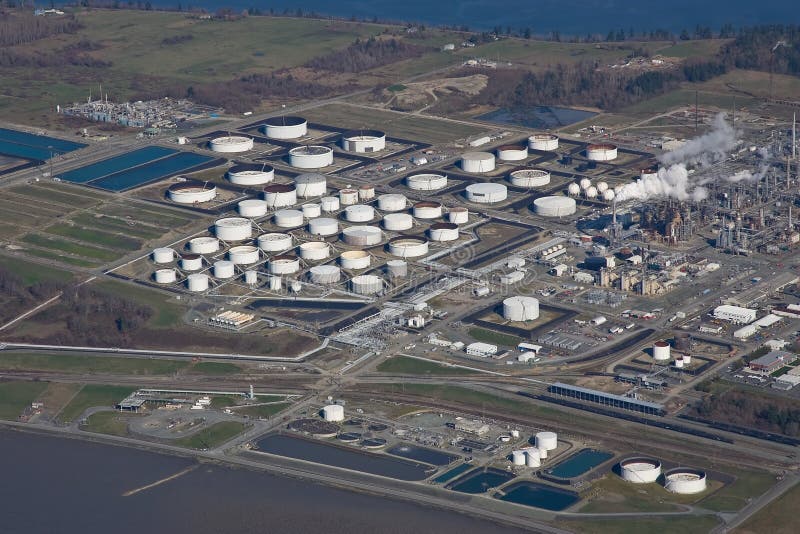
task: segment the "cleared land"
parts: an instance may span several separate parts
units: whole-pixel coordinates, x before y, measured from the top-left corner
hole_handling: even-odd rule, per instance
[[[0,382],[0,419],[7,420],[16,420],[23,410],[31,404],[48,386],[48,382],[35,382],[20,381],[16,382]]]
[[[516,347],[522,339],[514,336],[476,327],[468,330],[468,335],[477,341],[503,346],[508,347]]]
[[[777,534],[791,534],[797,531],[797,511],[800,504],[800,486],[796,486],[777,500],[773,502],[749,519],[739,528],[734,531],[738,534],[760,534],[764,533]]]
[[[235,364],[224,362],[200,362],[191,367],[190,372],[198,374],[209,375],[227,375],[240,373],[243,369]]]
[[[259,405],[261,406],[251,406],[246,408],[236,409],[234,413],[241,415],[246,415],[255,418],[264,418],[266,419],[270,418],[279,412],[289,407],[292,404],[288,402],[280,402],[282,403]]]
[[[376,370],[384,373],[422,375],[466,375],[475,374],[476,372],[465,369],[449,366],[439,364],[401,356],[395,356],[382,362],[377,366]]]
[[[700,503],[703,508],[716,511],[736,511],[745,506],[750,499],[762,494],[776,483],[774,476],[767,473],[761,473],[749,471],[740,471],[731,473],[737,477],[736,481],[727,486]]]
[[[19,353],[18,353],[0,351],[0,371],[49,371],[69,373],[92,374],[151,375],[171,375],[189,366],[188,362],[184,361],[161,359],[152,359],[129,357],[107,357],[91,355]]]
[[[184,437],[174,441],[176,445],[188,448],[205,450],[213,448],[224,443],[243,432],[247,426],[243,423],[232,421],[226,421],[217,423],[201,430],[191,436]]]
[[[122,400],[135,390],[133,388],[120,386],[102,385],[86,385],[81,390],[63,410],[59,415],[59,419],[64,422],[71,422],[83,413],[86,409],[94,407],[112,407],[118,402]]]

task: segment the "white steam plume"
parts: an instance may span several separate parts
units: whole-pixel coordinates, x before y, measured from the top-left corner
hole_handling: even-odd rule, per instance
[[[736,147],[737,142],[735,129],[725,121],[725,114],[720,113],[715,118],[712,124],[712,130],[698,137],[688,141],[680,147],[659,157],[659,161],[667,166],[679,163],[704,165],[719,160]]]

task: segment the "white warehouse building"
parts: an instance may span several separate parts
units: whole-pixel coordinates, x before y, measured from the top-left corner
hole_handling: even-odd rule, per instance
[[[499,350],[497,346],[491,344],[480,342],[476,342],[470,344],[466,346],[466,354],[474,356],[487,357],[495,355]]]
[[[715,308],[713,314],[715,318],[725,320],[735,324],[748,324],[756,320],[756,310],[732,305],[720,305]]]

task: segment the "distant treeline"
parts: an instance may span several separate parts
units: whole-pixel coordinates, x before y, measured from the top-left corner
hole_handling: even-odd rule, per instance
[[[0,47],[14,46],[28,43],[58,34],[72,34],[83,27],[72,15],[56,17],[37,17],[28,11],[14,10],[12,11],[0,11]]]
[[[59,283],[48,281],[43,281],[30,285],[26,285],[21,277],[7,268],[0,266],[0,304],[3,308],[0,312],[0,317],[6,319],[16,316],[24,310],[33,306],[57,294],[64,286]]]
[[[352,44],[343,50],[335,51],[313,59],[305,65],[311,68],[344,73],[356,73],[403,60],[421,56],[427,50],[422,47],[406,43],[397,39],[377,39],[372,37],[364,41],[358,39]]]
[[[761,429],[794,437],[800,436],[800,403],[795,399],[786,399],[740,391],[728,391],[707,397],[690,411],[691,415],[716,421]]]

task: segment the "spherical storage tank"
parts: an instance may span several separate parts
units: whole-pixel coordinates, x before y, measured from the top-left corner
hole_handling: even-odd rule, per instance
[[[327,258],[330,254],[330,246],[328,243],[321,241],[311,241],[303,243],[298,247],[298,251],[300,258],[309,261],[318,261]]]
[[[580,185],[576,183],[570,183],[567,190],[568,190],[568,194],[571,196],[576,196],[580,194],[581,190]]]
[[[356,131],[345,132],[342,136],[341,141],[342,148],[347,151],[360,153],[371,152],[377,152],[385,149],[386,143],[386,133],[376,130],[360,130]]]
[[[278,252],[285,251],[292,248],[292,236],[288,234],[278,233],[267,233],[259,236],[257,240],[258,246],[260,249],[266,252]]]
[[[493,171],[495,168],[495,156],[488,152],[469,152],[462,155],[461,162],[461,167],[465,172],[476,173],[484,173]]]
[[[407,230],[413,227],[413,220],[412,216],[406,213],[390,213],[385,215],[382,222],[385,229],[392,231],[400,231]]]
[[[428,228],[428,233],[432,241],[443,242],[458,240],[459,232],[458,225],[453,223],[435,223]]]
[[[443,209],[441,203],[429,201],[415,203],[412,210],[413,216],[419,219],[434,219],[442,216]]]
[[[584,193],[587,199],[593,199],[597,197],[598,193],[598,189],[595,186],[591,186],[584,190]]]
[[[519,187],[541,187],[549,184],[551,180],[551,176],[549,172],[541,169],[523,169],[511,172],[508,178],[513,185]]]
[[[548,151],[552,151],[558,149],[559,143],[559,139],[556,135],[548,134],[536,134],[529,137],[528,140],[529,148],[533,150]]]
[[[213,200],[217,195],[217,188],[213,183],[190,180],[173,184],[169,187],[167,192],[169,199],[176,203],[183,204],[193,204],[207,202]]]
[[[536,298],[524,296],[513,296],[503,300],[503,317],[508,320],[518,322],[531,321],[539,318],[539,302]]]
[[[235,273],[235,266],[233,262],[225,260],[221,260],[214,262],[212,267],[213,277],[220,279],[227,279],[233,277]]]
[[[300,268],[299,259],[295,256],[287,254],[279,255],[274,257],[269,260],[268,266],[270,274],[277,275],[292,274],[297,272]]]
[[[339,282],[341,275],[341,271],[338,267],[331,265],[320,265],[309,268],[309,277],[312,282],[319,284],[333,284]]]
[[[297,196],[302,198],[319,197],[325,195],[327,191],[327,180],[324,175],[317,173],[307,173],[297,176],[294,180]]]
[[[268,138],[285,140],[290,139],[296,139],[307,135],[307,123],[306,119],[296,116],[279,116],[266,119],[260,129]]]
[[[153,250],[152,254],[152,258],[155,263],[160,264],[171,263],[174,259],[175,253],[173,249],[166,247],[161,247]]]
[[[366,222],[370,221],[374,218],[375,214],[373,206],[357,204],[355,205],[347,206],[344,211],[345,219],[350,222]]]
[[[191,253],[196,254],[211,254],[218,251],[220,247],[218,238],[213,237],[204,236],[191,239],[188,243],[188,248]]]
[[[670,348],[670,344],[665,341],[656,341],[653,346],[653,356],[654,360],[659,361],[668,361],[671,359]]]
[[[267,214],[268,207],[265,201],[257,199],[248,199],[240,201],[237,205],[237,211],[242,217],[253,218],[261,217]]]
[[[707,482],[706,473],[701,470],[682,468],[678,468],[667,471],[664,475],[665,488],[671,492],[681,494],[695,494],[705,491],[707,487]]]
[[[251,245],[244,245],[240,246],[231,247],[228,252],[228,257],[231,262],[236,265],[249,265],[255,263],[260,259],[259,252],[259,248]]]
[[[199,292],[207,290],[209,285],[209,279],[207,275],[202,273],[194,273],[188,275],[186,282],[188,290],[194,292]]]
[[[339,191],[339,198],[340,204],[344,206],[353,205],[358,203],[359,199],[358,190],[350,188],[346,188]]]
[[[228,180],[233,184],[246,186],[266,184],[274,180],[274,168],[268,165],[250,164],[237,164],[229,169],[226,174]]]
[[[186,271],[196,271],[201,269],[203,265],[202,257],[198,254],[191,253],[181,254],[180,264],[180,268]]]
[[[507,189],[505,185],[494,183],[475,183],[466,187],[466,196],[467,200],[477,203],[494,203],[506,200],[507,196]]]
[[[528,146],[524,145],[515,145],[504,145],[497,148],[497,156],[500,160],[507,161],[518,161],[525,160],[528,156]]]
[[[292,228],[302,226],[304,222],[303,214],[301,210],[287,209],[282,209],[275,212],[274,221],[277,226],[284,228]]]
[[[427,240],[423,238],[412,236],[400,236],[389,241],[389,253],[397,257],[408,258],[423,256],[429,252],[429,245]]]
[[[209,143],[209,147],[213,152],[228,153],[234,153],[245,152],[253,149],[254,143],[252,138],[241,136],[225,136],[212,139]]]
[[[306,203],[301,206],[301,210],[303,215],[306,219],[310,219],[318,217],[321,215],[321,205],[316,203]]]
[[[454,207],[449,209],[447,214],[448,222],[456,224],[464,224],[468,222],[469,218],[469,212],[467,208],[461,207]]]
[[[377,197],[377,206],[381,211],[390,212],[400,211],[406,209],[407,201],[405,196],[398,194],[384,194]]]
[[[264,187],[263,192],[264,199],[270,209],[292,206],[297,203],[297,194],[295,186],[290,184],[271,184]]]
[[[608,183],[604,181],[599,181],[596,186],[598,193],[602,193],[609,189]]]
[[[534,200],[534,211],[538,214],[547,217],[560,217],[574,214],[576,211],[576,204],[575,200],[569,197],[557,196],[546,196]]]
[[[602,199],[608,202],[613,201],[616,195],[615,191],[612,189],[608,189],[602,192]]]
[[[322,197],[320,200],[320,206],[322,211],[327,212],[332,212],[337,211],[340,207],[340,199],[337,197],[328,196],[330,197]]]
[[[165,284],[174,283],[176,280],[176,271],[173,269],[160,269],[155,271],[154,276],[154,281],[160,284]]]
[[[548,451],[555,450],[557,447],[557,434],[553,432],[540,432],[535,435],[535,445],[538,449]]]
[[[350,285],[353,292],[362,295],[373,295],[379,293],[383,288],[383,280],[381,277],[374,275],[360,275],[353,277],[350,281]]]
[[[372,246],[381,242],[383,235],[381,229],[375,226],[352,226],[342,230],[342,239],[346,244],[356,246]]]
[[[319,217],[308,222],[308,232],[313,235],[326,236],[336,235],[339,231],[339,224],[336,219],[324,217]]]
[[[586,153],[586,157],[591,161],[610,161],[616,159],[618,154],[618,149],[616,145],[604,143],[602,144],[591,144],[587,146]]]
[[[620,462],[620,474],[623,480],[633,483],[652,483],[657,481],[661,474],[662,468],[660,461],[652,458],[629,458]]]
[[[586,178],[582,178],[579,182],[580,189],[585,191],[587,189],[592,185],[590,179]]]
[[[224,241],[231,242],[242,241],[250,239],[252,235],[252,224],[249,219],[233,217],[216,220],[214,227],[214,231],[217,238]]]
[[[322,413],[324,421],[335,422],[339,422],[344,420],[344,408],[340,405],[329,405],[324,407],[323,408]]]
[[[368,268],[371,262],[371,258],[370,254],[362,250],[344,251],[339,258],[342,268],[350,270],[358,270]]]
[[[315,145],[304,146],[296,147],[289,151],[289,161],[290,165],[296,168],[307,169],[314,169],[326,167],[332,165],[334,160],[333,151],[330,147]]]
[[[420,174],[412,175],[406,178],[406,183],[409,188],[413,190],[428,191],[438,190],[446,187],[448,180],[446,175],[427,173],[425,174]]]

